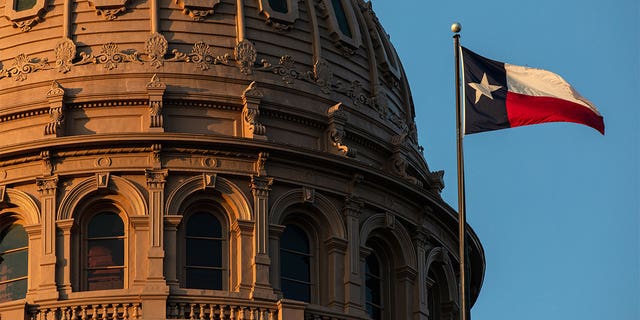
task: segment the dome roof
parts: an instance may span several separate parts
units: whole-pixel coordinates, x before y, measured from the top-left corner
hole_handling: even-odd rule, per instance
[[[198,104],[241,109],[243,96],[258,95],[261,117],[301,123],[308,127],[325,129],[328,118],[333,134],[327,147],[315,139],[293,138],[269,120],[253,120],[260,124],[275,127],[262,135],[268,140],[328,151],[332,149],[371,165],[383,167],[395,153],[396,172],[417,183],[430,183],[429,173],[418,146],[412,101],[407,81],[398,57],[369,2],[341,0],[306,1],[280,0],[239,1],[223,0],[194,1],[188,0],[137,3],[126,0],[92,0],[71,4],[54,0],[49,7],[42,1],[4,0],[4,19],[0,20],[0,95],[4,96],[3,115],[18,113],[27,105],[31,109],[44,103],[52,81],[64,91],[64,100],[77,107],[87,103],[138,106],[151,93],[147,86],[153,74],[158,75],[154,79],[165,86],[160,94],[166,105],[183,98]],[[216,133],[231,134],[235,128],[219,128]],[[185,129],[177,125],[165,130],[181,132]],[[186,83],[196,79],[197,86]]]

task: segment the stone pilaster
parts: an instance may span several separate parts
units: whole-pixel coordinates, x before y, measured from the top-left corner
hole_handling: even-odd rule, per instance
[[[345,305],[344,274],[345,276],[345,254],[347,250],[347,246],[348,242],[343,239],[337,238],[336,237],[325,240],[325,245],[327,249],[327,278],[328,280],[327,287],[329,299],[328,306],[342,310]]]
[[[361,263],[360,240],[360,227],[359,223],[361,210],[364,202],[347,197],[343,210],[343,214],[347,229],[347,255],[346,260],[344,281],[345,287],[345,311],[350,314],[364,314],[361,295],[362,289]]]
[[[169,170],[157,169],[146,170],[147,186],[149,193],[149,240],[148,265],[147,286],[157,286],[164,287],[166,283],[164,278],[163,265],[164,253],[163,242],[164,222],[163,218],[164,208],[164,187],[166,182],[166,178]]]
[[[164,132],[163,123],[163,97],[167,87],[165,83],[160,81],[160,80],[155,73],[146,87],[147,92],[149,101],[149,110],[150,114],[149,123],[149,131],[156,132]]]
[[[268,215],[269,206],[268,201],[273,179],[260,176],[252,176],[251,185],[254,202],[255,231],[254,234],[255,240],[254,244],[255,248],[255,253],[253,261],[253,273],[254,282],[251,291],[252,298],[275,299],[272,287],[269,280],[270,260],[268,253],[269,242]]]
[[[41,222],[42,230],[42,258],[40,262],[40,282],[38,292],[38,300],[58,299],[58,294],[56,280],[56,249],[55,242],[56,234],[55,227],[57,204],[56,198],[59,180],[57,176],[46,176],[36,179],[36,184],[40,194],[41,212],[42,218]]]
[[[58,265],[57,270],[57,276],[58,290],[63,298],[67,297],[72,292],[71,277],[71,261],[72,257],[71,246],[71,240],[72,230],[75,225],[75,221],[71,218],[66,220],[58,220],[56,223],[58,229],[57,254],[58,259],[57,260]]]
[[[181,215],[168,215],[164,217],[164,235],[165,259],[164,268],[167,285],[172,289],[179,289],[179,280],[177,277],[177,263],[179,260],[177,253],[182,251],[182,249],[178,250],[177,230],[182,220],[183,216]]]
[[[419,229],[413,236],[413,241],[415,245],[418,268],[417,273],[417,280],[414,291],[414,295],[418,298],[414,303],[413,320],[428,320],[427,289],[425,280],[427,277],[426,263],[428,246],[427,237],[427,232],[421,226]]]

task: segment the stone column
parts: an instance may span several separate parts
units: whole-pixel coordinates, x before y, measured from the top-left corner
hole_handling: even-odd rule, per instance
[[[416,297],[413,297],[413,287],[417,274],[415,270],[407,265],[396,270],[396,274],[395,285],[391,285],[396,289],[390,293],[395,296],[395,300],[390,300],[397,306],[396,314],[399,319],[410,319],[412,316],[413,301]]]
[[[273,225],[273,224],[269,226],[269,245],[271,252],[271,262],[270,275],[271,283],[275,293],[279,293],[281,289],[280,280],[280,257],[279,253],[280,241],[280,236],[284,230],[285,226],[281,225]]]
[[[331,238],[325,241],[325,245],[327,249],[327,267],[328,276],[327,274],[328,283],[327,287],[329,299],[328,305],[342,310],[345,305],[344,277],[345,273],[345,254],[347,247],[347,241],[339,238]]]
[[[41,212],[42,218],[41,222],[42,230],[42,258],[40,262],[40,282],[38,292],[38,301],[49,300],[58,300],[58,293],[55,278],[56,274],[55,225],[57,204],[56,201],[58,182],[58,176],[46,176],[36,179],[36,183],[40,194]]]
[[[151,169],[146,171],[147,185],[149,192],[149,241],[148,264],[148,271],[146,283],[147,289],[164,291],[166,288],[166,283],[164,277],[163,263],[164,255],[163,240],[164,192],[164,188],[168,171],[165,169]]]
[[[417,268],[418,266],[417,275],[417,279],[414,291],[414,295],[419,299],[414,300],[413,320],[428,320],[427,289],[426,281],[427,277],[426,263],[428,246],[427,239],[427,232],[421,226],[420,229],[413,237],[413,241],[416,246]]]
[[[71,276],[71,256],[73,255],[71,251],[71,239],[72,229],[76,222],[72,219],[68,219],[66,220],[58,220],[56,224],[58,228],[57,257],[58,268],[57,269],[57,276],[58,290],[62,298],[68,297],[69,293],[72,293]]]
[[[255,254],[253,260],[253,274],[254,282],[251,291],[251,297],[254,298],[274,300],[276,298],[269,280],[270,264],[271,264],[268,252],[269,241],[268,216],[268,212],[269,208],[268,203],[269,195],[273,179],[259,176],[252,176],[251,185],[254,201],[253,210],[254,208],[255,226],[254,238]]]
[[[171,215],[169,216],[164,216],[164,236],[165,256],[164,273],[167,284],[171,289],[178,289],[180,285],[179,280],[177,277],[177,268],[180,257],[178,257],[178,245],[177,230],[182,220],[183,216],[181,215]]]
[[[230,254],[236,254],[235,260],[235,264],[230,267],[235,269],[235,287],[231,289],[239,292],[253,295],[254,287],[255,262],[253,265],[249,263],[255,256],[255,250],[253,245],[254,225],[254,221],[236,220],[231,226],[231,230],[235,237],[235,246],[231,248],[234,249]]]
[[[361,259],[360,236],[360,227],[359,222],[361,209],[363,205],[363,202],[348,198],[345,202],[345,206],[343,212],[347,229],[347,254],[344,277],[345,291],[345,311],[350,314],[364,314],[362,302],[363,299],[361,295],[362,290]]]

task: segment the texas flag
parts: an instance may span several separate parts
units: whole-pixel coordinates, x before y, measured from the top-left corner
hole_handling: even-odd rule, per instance
[[[573,87],[557,74],[545,70],[513,65],[488,59],[481,56],[463,47],[462,51],[464,71],[465,109],[465,134],[469,134],[487,131],[548,122],[572,122],[587,125],[597,130],[604,135],[604,125],[603,118],[593,104],[581,96]]]

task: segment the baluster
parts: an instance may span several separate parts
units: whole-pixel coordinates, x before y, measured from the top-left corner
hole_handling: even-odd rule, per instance
[[[205,313],[204,304],[199,304],[199,319],[201,320],[205,320]]]
[[[190,304],[190,309],[189,318],[190,320],[194,320],[196,319],[195,316],[195,304]]]
[[[82,305],[81,308],[81,320],[87,320],[87,309],[86,311],[87,306],[86,305]]]
[[[236,306],[229,306],[229,319],[232,320],[236,320]]]
[[[250,307],[249,310],[250,314],[249,315],[249,320],[256,320],[255,315],[255,311],[257,310],[253,307]]]
[[[77,306],[73,306],[75,307],[71,307],[71,320],[78,320],[77,310]]]
[[[209,304],[209,309],[210,311],[208,320],[214,320],[215,310],[215,305],[211,304]]]
[[[94,320],[98,320],[98,312],[97,307],[96,305],[92,305],[92,315],[91,319]]]
[[[219,315],[218,320],[225,320],[226,317],[225,316],[226,306],[224,305],[219,305],[219,311],[220,311]],[[231,315],[231,310],[229,312]]]
[[[122,316],[123,320],[129,320],[129,316],[128,312],[129,306],[131,304],[123,304],[123,314]]]
[[[137,303],[133,305],[133,315],[132,313],[133,320],[138,320],[140,316],[139,308],[141,304]]]

